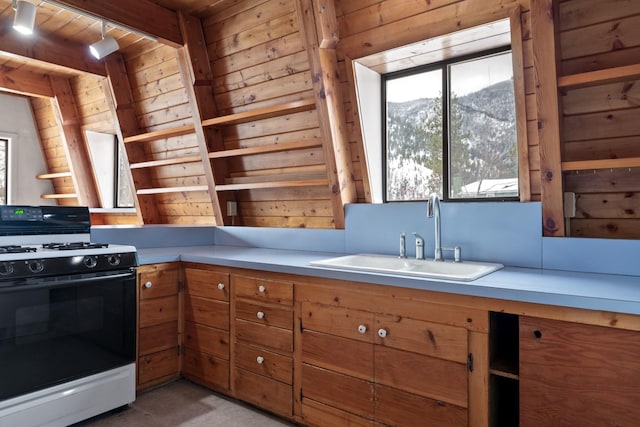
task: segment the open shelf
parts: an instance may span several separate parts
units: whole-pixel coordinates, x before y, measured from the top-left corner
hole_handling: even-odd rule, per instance
[[[36,176],[36,179],[44,180],[51,179],[63,178],[70,177],[72,176],[70,171],[66,171],[68,172],[63,172],[51,173],[41,174]]]
[[[301,179],[299,180],[285,180],[261,182],[252,182],[231,184],[217,185],[216,187],[216,191],[227,191],[242,190],[255,189],[278,188],[292,187],[313,186],[326,186],[329,184],[328,179]]]
[[[244,148],[213,152],[208,155],[210,159],[249,155],[252,155],[277,152],[300,149],[317,147],[322,145],[321,140],[317,139],[312,140],[298,141],[293,142],[274,144],[262,146]]]
[[[193,125],[184,125],[184,126],[149,132],[144,133],[127,137],[124,138],[124,143],[147,142],[178,136],[194,133],[195,129]]]
[[[130,166],[131,169],[137,169],[164,166],[179,164],[201,162],[202,158],[198,155],[188,156],[176,158],[162,159],[136,163],[132,163]]]
[[[168,193],[187,192],[208,191],[208,186],[204,185],[196,185],[194,186],[168,187],[156,188],[152,188],[140,189],[135,192],[139,195],[148,195]]]
[[[583,170],[600,169],[623,168],[640,167],[640,157],[634,157],[632,158],[604,159],[598,160],[574,161],[566,161],[561,163],[562,171],[570,171]]]
[[[275,117],[288,114],[315,109],[315,99],[305,99],[303,100],[290,102],[269,107],[260,108],[244,112],[202,120],[202,127],[215,126],[222,126],[238,124]]]
[[[575,89],[584,87],[601,85],[640,78],[640,64],[631,65],[618,67],[582,73],[564,76],[559,76],[557,83],[558,88]]]
[[[43,199],[63,199],[76,198],[78,194],[73,193],[70,193],[66,194],[42,194],[40,197]]]

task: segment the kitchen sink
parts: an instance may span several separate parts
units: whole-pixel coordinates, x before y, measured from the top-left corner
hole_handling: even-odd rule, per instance
[[[429,278],[463,281],[472,281],[503,268],[503,264],[464,261],[464,262],[423,260],[408,258],[400,258],[396,256],[371,254],[356,254],[310,262],[311,265],[333,269],[363,271],[368,272],[393,274]]]

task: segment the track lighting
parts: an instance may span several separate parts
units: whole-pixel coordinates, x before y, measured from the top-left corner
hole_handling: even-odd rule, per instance
[[[24,0],[13,0],[13,8],[15,11],[15,15],[13,27],[16,31],[26,35],[31,35],[33,32],[36,14],[37,5]]]
[[[90,51],[92,55],[98,59],[101,59],[106,56],[118,50],[119,48],[118,42],[111,36],[106,36],[106,23],[102,20],[102,39],[99,41],[90,45]]]

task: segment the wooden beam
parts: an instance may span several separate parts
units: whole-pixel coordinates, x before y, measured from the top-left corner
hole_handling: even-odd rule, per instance
[[[207,47],[201,22],[198,18],[178,13],[178,19],[184,42],[184,47],[178,51],[179,55],[179,68],[192,111],[196,137],[199,146],[216,225],[222,225],[230,223],[230,218],[227,214],[227,202],[234,200],[234,194],[227,192],[218,192],[216,187],[217,183],[222,183],[228,174],[226,162],[220,161],[214,164],[209,158],[209,152],[220,151],[224,150],[224,145],[219,131],[211,127],[203,128],[203,120],[217,117],[217,110],[213,93],[213,75],[207,51]]]
[[[559,102],[557,83],[556,46],[556,34],[554,26],[554,20],[555,14],[553,0],[536,0],[531,3],[531,21],[534,59],[533,57],[536,88],[536,98],[538,117],[538,135],[540,150],[541,193],[543,221],[543,232],[544,236],[560,237],[565,236],[563,208],[563,191],[561,165],[561,152]]]
[[[321,131],[328,178],[331,191],[331,198],[334,215],[335,228],[344,228],[345,224],[344,211],[344,205],[348,203],[354,203],[357,199],[346,124],[341,86],[337,64],[337,56],[334,48],[320,48],[322,37],[329,37],[337,40],[337,27],[331,28],[335,23],[335,8],[327,7],[327,0],[316,0],[316,9],[312,4],[312,0],[296,0],[299,30],[304,44],[308,53]],[[326,13],[334,13],[333,17],[329,16],[317,17],[319,9]],[[325,45],[332,46],[332,41],[326,41]]]
[[[182,46],[183,41],[179,26],[176,12],[161,6],[150,0],[73,0],[57,0],[51,3],[57,3],[77,9],[97,17],[135,30],[158,39],[158,41],[176,48]]]
[[[81,72],[101,76],[106,76],[104,65],[98,60],[91,56],[87,45],[59,39],[53,35],[39,36],[35,35],[29,38],[22,37],[15,31],[4,29],[0,34],[0,51],[26,59],[45,69],[49,68],[62,67],[74,73]]]
[[[81,126],[81,122],[69,80],[61,77],[51,77],[51,85],[54,95],[52,101],[58,125],[61,129],[61,136],[63,141],[79,204],[90,207],[100,207],[100,201],[98,196],[96,180],[91,163],[89,153]]]
[[[53,97],[53,93],[48,75],[38,73],[20,68],[14,68],[4,65],[0,66],[0,90],[17,94],[42,98],[49,98]]]
[[[602,85],[624,81],[630,81],[640,78],[640,64],[635,64],[624,66],[601,70],[593,71],[571,75],[563,76],[558,77],[558,87],[563,88],[574,89],[592,86]]]
[[[133,98],[125,64],[122,54],[117,53],[105,57],[105,66],[108,77],[105,82],[105,93],[110,94],[107,98],[113,114],[115,127],[118,135],[119,144],[123,144],[126,138],[142,133],[138,125],[133,105]],[[153,197],[138,198],[136,193],[134,198],[137,214],[138,222],[142,224],[147,223],[158,224],[162,222]],[[148,169],[143,169],[136,172],[136,180],[133,179],[131,169],[127,166],[128,178],[132,184],[131,189],[152,187],[152,177]],[[126,160],[128,166],[130,162],[141,162],[146,160],[143,144],[125,144]]]

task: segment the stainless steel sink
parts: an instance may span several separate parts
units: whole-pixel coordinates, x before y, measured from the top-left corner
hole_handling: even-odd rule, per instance
[[[462,281],[472,281],[503,268],[502,264],[463,261],[465,262],[422,260],[407,258],[400,258],[396,256],[371,254],[355,254],[311,262],[310,265],[334,269],[363,271],[431,278]]]

